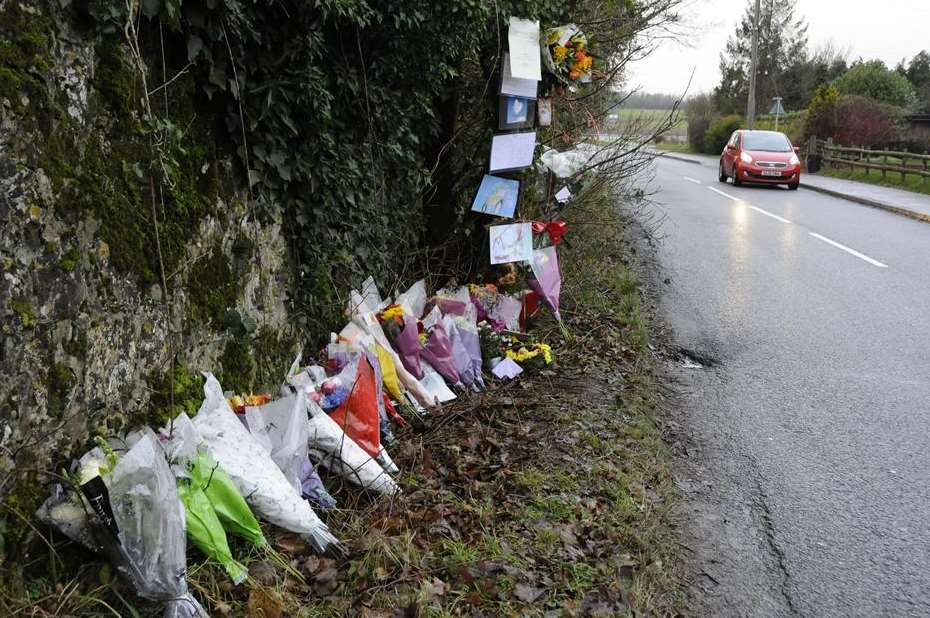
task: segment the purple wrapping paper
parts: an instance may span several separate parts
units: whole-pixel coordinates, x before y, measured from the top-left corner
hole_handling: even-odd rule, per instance
[[[420,361],[421,348],[419,342],[418,335],[417,320],[408,314],[404,314],[404,327],[392,341],[391,339],[391,344],[399,356],[404,367],[418,380],[423,379],[423,372]]]
[[[452,352],[452,343],[442,324],[438,323],[433,327],[426,345],[422,348],[421,355],[430,365],[452,385],[461,387],[462,383]]]
[[[529,279],[528,283],[550,309],[557,320],[561,321],[560,310],[559,312],[561,279],[556,248],[553,246],[535,250],[533,255],[532,268],[535,279]]]
[[[327,491],[314,465],[310,460],[305,460],[302,465],[300,478],[303,497],[322,509],[327,510],[336,506],[336,501]]]
[[[480,388],[484,388],[483,376],[482,372],[483,368],[483,362],[481,353],[480,340],[478,333],[472,330],[464,328],[459,328],[458,331],[462,345],[468,353],[470,358],[475,382]]]
[[[433,306],[438,306],[443,315],[447,315],[464,316],[466,309],[466,304],[461,301],[442,297],[434,297],[427,306],[426,313],[427,315],[429,313]]]
[[[462,383],[467,387],[471,387],[475,381],[475,376],[470,354],[462,342],[461,334],[454,323],[449,323],[447,331],[452,344],[452,355]]]

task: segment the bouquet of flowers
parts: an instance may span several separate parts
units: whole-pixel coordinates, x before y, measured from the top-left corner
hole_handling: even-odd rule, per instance
[[[312,543],[318,551],[322,552],[339,543],[291,483],[261,444],[236,417],[225,398],[220,384],[212,374],[206,374],[207,380],[204,386],[205,399],[193,421],[211,455],[227,472],[238,490],[246,499],[255,512],[270,522],[288,530],[298,533]]]
[[[593,59],[588,50],[588,42],[586,36],[573,23],[548,30],[546,37],[546,48],[547,52],[544,56],[548,69],[565,83],[587,83],[591,81]]]
[[[561,317],[559,308],[560,303],[561,276],[558,262],[557,251],[554,245],[533,251],[532,269],[533,278],[529,279],[529,283],[532,288],[550,309],[557,320],[561,323]]]
[[[481,354],[485,366],[489,369],[493,368],[493,364],[505,356],[505,350],[509,347],[510,341],[510,337],[506,335],[501,335],[499,331],[487,321],[480,321],[477,326]]]
[[[505,351],[506,357],[528,368],[544,368],[552,364],[553,358],[551,348],[548,344],[542,343],[516,343]]]
[[[418,338],[418,330],[417,319],[404,311],[403,306],[393,303],[377,314],[377,318],[386,336],[397,353],[406,370],[418,380],[424,376],[420,361],[420,344]]]

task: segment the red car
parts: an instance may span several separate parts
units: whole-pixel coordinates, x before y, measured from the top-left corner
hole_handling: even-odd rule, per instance
[[[790,190],[796,190],[800,184],[801,165],[797,147],[793,147],[787,136],[780,132],[752,130],[739,130],[734,132],[721,155],[719,167],[719,181],[724,183],[732,177],[734,186],[740,186],[743,182],[766,184],[786,184]]]

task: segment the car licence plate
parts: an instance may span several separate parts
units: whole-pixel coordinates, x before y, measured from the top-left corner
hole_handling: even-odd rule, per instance
[[[781,172],[777,171],[762,171],[761,174],[766,177],[781,177]]]

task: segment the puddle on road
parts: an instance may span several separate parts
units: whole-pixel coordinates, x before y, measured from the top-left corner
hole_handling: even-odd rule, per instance
[[[718,361],[707,355],[683,348],[679,348],[677,358],[678,363],[685,369],[694,370],[709,368],[717,365]]]

